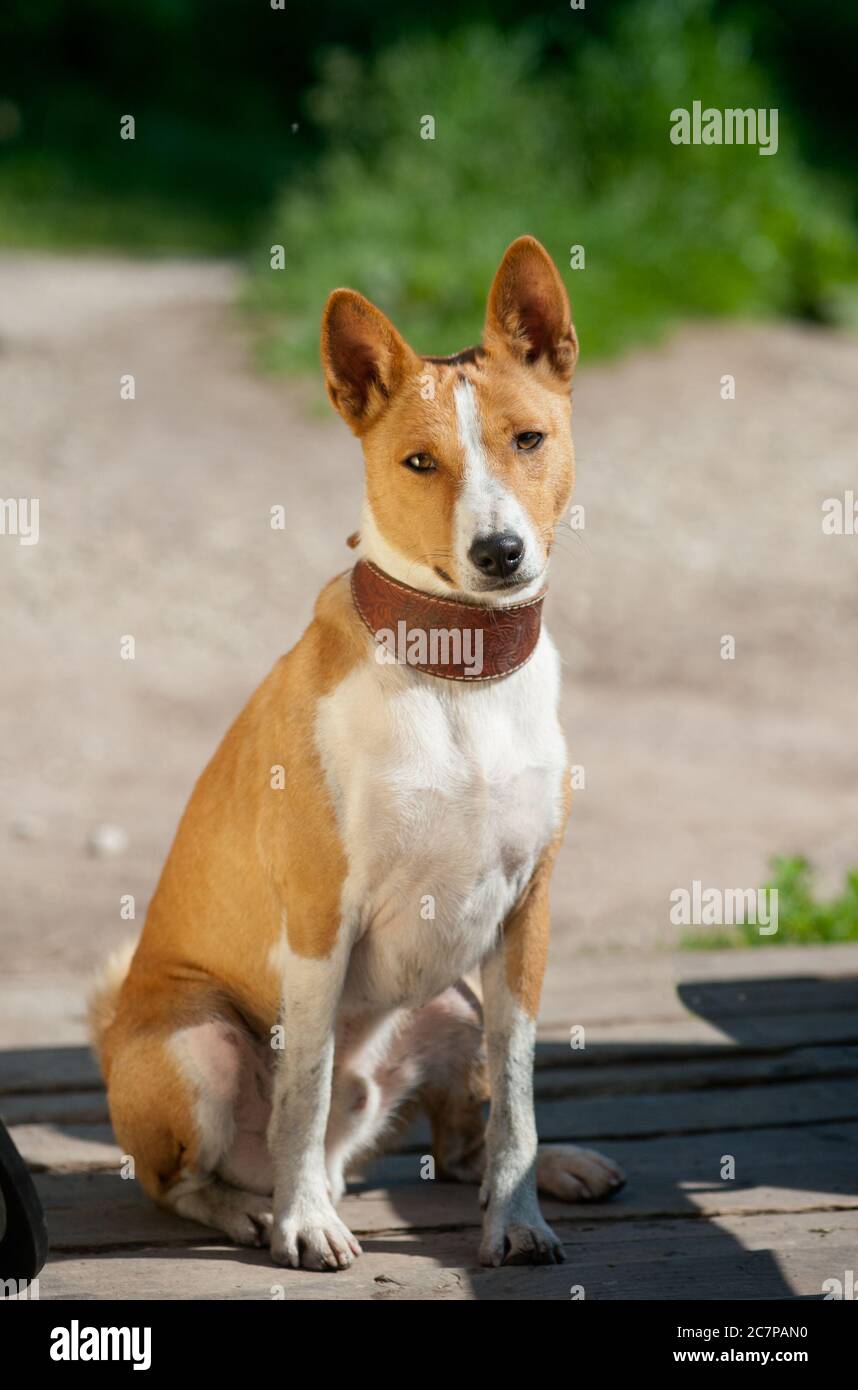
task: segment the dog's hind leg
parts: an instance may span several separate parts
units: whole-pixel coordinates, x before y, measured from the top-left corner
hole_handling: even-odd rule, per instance
[[[490,1096],[483,1033],[481,1004],[476,994],[466,982],[462,981],[416,1012],[412,1025],[412,1041],[422,1059],[423,1078],[418,1097],[430,1121],[435,1169],[437,1178],[467,1182],[481,1182],[485,1162],[485,1129],[484,1106]]]
[[[383,1017],[343,1018],[338,1027],[332,1095],[325,1143],[328,1180],[333,1202],[338,1202],[345,1189],[347,1172],[381,1149],[384,1140],[400,1130],[408,1103],[416,1090],[420,1075],[417,1059],[403,1053],[399,1040],[400,1031],[408,1026],[409,1015],[393,1013]]]
[[[238,1245],[262,1247],[269,1245],[272,1220],[272,1199],[244,1190],[232,1188],[215,1177],[200,1179],[180,1178],[164,1203],[179,1215],[222,1231]]]
[[[472,1163],[481,1150],[483,1124],[479,1105],[485,1089],[477,1003],[464,986],[448,990],[425,1006],[375,1019],[348,1018],[340,1021],[326,1147],[328,1179],[333,1201],[339,1200],[345,1188],[345,1175],[358,1177],[373,1159],[392,1148],[422,1104],[433,1115],[434,1154],[444,1153],[444,1176],[479,1177]]]
[[[328,1163],[337,1195],[342,1191],[342,1173],[358,1176],[373,1158],[390,1150],[421,1106],[429,1115],[433,1136],[432,1152],[437,1176],[479,1181],[483,1156],[484,1126],[481,1106],[487,1095],[479,1001],[463,982],[419,1008],[398,1014],[378,1032],[369,1047],[338,1044],[339,1057],[327,1139]]]
[[[480,999],[468,983],[462,981],[422,1007],[400,1017],[393,1026],[385,1025],[365,1047],[364,1039],[337,1040],[341,1059],[336,1072],[327,1140],[328,1167],[334,1200],[340,1199],[344,1186],[343,1173],[364,1171],[373,1157],[390,1150],[418,1107],[424,1109],[430,1122],[436,1178],[479,1184],[485,1173],[485,1107],[489,1094]],[[539,1145],[535,1177],[540,1191],[566,1202],[599,1200],[616,1192],[625,1180],[616,1164],[596,1152],[571,1145]]]
[[[134,1029],[125,1017],[120,1038],[111,1043],[107,1090],[114,1130],[122,1151],[133,1160],[135,1176],[154,1201],[182,1216],[216,1228],[243,1245],[267,1245],[270,1236],[272,1176],[264,1132],[270,1107],[264,1046],[250,1037],[238,1023],[205,1009],[197,1019],[168,1030]]]
[[[475,992],[463,981],[414,1014],[409,1034],[402,1038],[400,1046],[410,1045],[420,1058],[424,1078],[418,1094],[432,1127],[432,1148],[438,1177],[467,1182],[481,1182],[485,1171],[485,1103],[490,1097],[483,1039],[482,1008]],[[567,1202],[598,1200],[613,1194],[625,1183],[624,1174],[613,1161],[592,1150],[561,1144],[540,1144],[537,1151],[536,1182],[541,1192]]]

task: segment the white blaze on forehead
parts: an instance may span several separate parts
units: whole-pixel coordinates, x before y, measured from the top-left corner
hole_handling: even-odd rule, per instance
[[[525,554],[533,561],[538,550],[533,528],[525,511],[514,492],[504,486],[490,468],[484,443],[478,398],[472,381],[464,380],[455,385],[454,395],[458,432],[465,459],[464,477],[455,510],[453,543],[461,573],[467,572],[468,552],[475,538],[508,531],[518,535],[525,541]]]
[[[482,436],[481,424],[476,393],[472,384],[464,379],[454,388],[454,397],[459,437],[464,451],[466,468],[465,480],[475,480],[483,473],[488,471]]]

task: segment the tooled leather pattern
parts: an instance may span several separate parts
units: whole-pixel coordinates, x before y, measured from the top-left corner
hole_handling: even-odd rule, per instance
[[[422,592],[393,579],[367,560],[359,560],[352,571],[351,586],[354,603],[363,622],[374,638],[381,632],[399,632],[398,623],[405,621],[407,632],[457,631],[470,633],[470,648],[459,642],[460,652],[474,651],[475,633],[482,633],[481,667],[478,674],[469,670],[466,661],[432,662],[407,661],[417,669],[443,679],[473,682],[502,678],[521,668],[531,657],[539,640],[544,592],[528,602],[501,608],[472,605]]]

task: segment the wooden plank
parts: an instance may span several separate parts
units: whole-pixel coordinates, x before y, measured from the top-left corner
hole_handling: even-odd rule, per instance
[[[692,1085],[702,1085],[708,1067],[713,1078],[731,1071],[742,1057],[774,1057],[783,1052],[784,1059],[761,1077],[798,1075],[812,1063],[798,1044],[858,1045],[858,1016],[834,1014],[809,1018],[766,1020],[755,1043],[730,1044],[709,1025],[695,1020],[673,1025],[624,1025],[622,1029],[588,1029],[585,1049],[574,1050],[566,1043],[540,1041],[536,1047],[537,1090],[545,1094],[568,1088],[576,1093],[614,1091],[621,1082],[625,1090],[656,1089],[658,1073],[644,1070],[663,1063],[673,1065],[674,1084],[681,1079],[683,1063],[696,1060],[705,1065],[692,1071]],[[100,1084],[86,1088],[86,1080],[97,1081],[97,1074],[86,1070],[84,1049],[73,1049],[67,1064],[58,1066],[59,1088],[49,1090],[47,1072],[35,1070],[36,1092],[20,1090],[26,1079],[26,1062],[19,1051],[5,1072],[9,1083],[6,1095],[0,1094],[0,1113],[9,1127],[50,1121],[56,1125],[107,1123],[107,1103]],[[849,1070],[848,1053],[842,1049],[828,1064],[820,1052],[817,1075],[832,1075]],[[567,1073],[562,1079],[541,1079],[548,1068],[562,1068]],[[591,1067],[601,1073],[591,1081],[586,1074]]]
[[[854,1159],[858,1143],[858,1122],[853,1124],[620,1142],[605,1147],[629,1175],[628,1186],[608,1203],[570,1205],[546,1199],[543,1207],[548,1219],[597,1224],[705,1213],[709,1216],[766,1211],[836,1210],[858,1208],[858,1173]],[[157,1210],[134,1181],[121,1179],[115,1167],[109,1172],[36,1175],[36,1185],[46,1209],[52,1249],[101,1249],[155,1244],[181,1246],[200,1242],[202,1227]],[[356,1233],[478,1226],[479,1218],[477,1187],[420,1180],[417,1155],[400,1155],[380,1161],[362,1184],[351,1189],[341,1205],[342,1216]],[[736,1180],[724,1181],[719,1174],[726,1153],[734,1157]]]
[[[704,981],[694,980],[679,984],[676,989],[677,1003],[693,1014],[716,1022],[730,1020],[730,1030],[740,1027],[740,1021],[748,1017],[761,1018],[776,1014],[787,1014],[793,1016],[831,1011],[842,1012],[858,1009],[858,976],[820,980],[801,976],[794,978],[768,978],[760,980]]]
[[[554,972],[568,1016],[550,1015],[556,1022],[542,1022],[540,1036],[567,1039],[572,1025],[585,1025],[591,1046],[655,1045],[663,1056],[665,1047],[682,1047],[686,1056],[705,1043],[724,1045],[729,1039],[750,1052],[790,1046],[800,1043],[858,1042],[858,945],[840,947],[684,954],[677,957],[618,958],[564,957]],[[98,1069],[86,1045],[83,1012],[88,981],[73,977],[6,980],[0,987],[0,1050],[0,1093],[79,1089],[98,1083]],[[849,978],[830,978],[834,968]]]
[[[699,1091],[658,1092],[617,1096],[585,1095],[580,1097],[536,1100],[537,1131],[543,1141],[595,1142],[599,1140],[732,1129],[752,1129],[765,1125],[804,1124],[846,1119],[858,1116],[858,1088],[852,1078],[802,1081],[774,1086],[716,1087]],[[1,1112],[9,1128],[43,1122],[67,1126],[102,1125],[108,1122],[106,1100],[102,1093],[77,1093],[66,1096],[6,1097]],[[428,1153],[429,1127],[421,1116],[405,1136],[402,1147]]]
[[[48,1122],[70,1124],[85,1124],[110,1123],[106,1094],[102,1088],[97,1090],[0,1096],[0,1115],[8,1127]]]
[[[784,1051],[799,1046],[858,1043],[858,1012],[850,1010],[846,1012],[760,1017],[745,1020],[739,1037],[703,1019],[688,1016],[683,1020],[631,1022],[585,1026],[586,1047],[578,1053],[578,1059],[600,1065],[611,1061],[671,1059],[712,1054],[713,1049],[730,1049],[743,1054]],[[560,1023],[540,1025],[536,1065],[567,1065],[570,1057],[570,1024]]]
[[[590,1142],[655,1135],[751,1129],[763,1126],[803,1125],[858,1117],[858,1096],[853,1053],[839,1054],[825,1049],[756,1063],[757,1075],[746,1066],[739,1074],[740,1085],[723,1085],[724,1071],[711,1069],[704,1087],[699,1074],[686,1077],[696,1088],[688,1091],[664,1089],[657,1069],[649,1069],[642,1078],[647,1088],[631,1091],[635,1078],[628,1078],[624,1094],[606,1083],[606,1070],[580,1073],[585,1082],[578,1095],[570,1094],[577,1082],[574,1074],[559,1071],[546,1073],[548,1080],[559,1076],[561,1095],[539,1095],[543,1086],[538,1081],[537,1126],[542,1142]],[[67,1095],[5,1098],[3,1109],[24,1158],[35,1167],[82,1171],[116,1166],[117,1149],[112,1145],[104,1093],[90,1092]],[[429,1153],[431,1142],[427,1123],[420,1117],[405,1137],[401,1146],[411,1152]],[[674,1069],[669,1076],[678,1085],[682,1072]],[[790,1080],[814,1071],[809,1080]],[[779,1084],[750,1084],[776,1080]]]
[[[674,1135],[800,1125],[858,1118],[858,1085],[853,1077],[789,1082],[772,1085],[756,1085],[618,1095],[583,1095],[576,1098],[536,1099],[537,1131],[542,1142],[569,1142],[596,1145],[609,1141],[663,1134]],[[402,1140],[401,1148],[428,1153],[430,1143],[429,1128],[420,1116]]]
[[[640,1089],[653,1084],[642,1069],[660,1063],[673,1064],[677,1077],[684,1062],[696,1059],[713,1068],[713,1076],[721,1064],[732,1066],[738,1058],[774,1056],[791,1052],[797,1061],[782,1063],[782,1074],[801,1074],[800,1045],[858,1045],[858,1017],[854,1013],[756,1020],[753,1040],[749,1029],[741,1044],[732,1043],[710,1025],[695,1019],[672,1025],[628,1025],[587,1029],[585,1049],[574,1050],[565,1042],[539,1041],[535,1060],[538,1074],[556,1066],[579,1075],[576,1090],[601,1089],[601,1079],[590,1082],[581,1075],[588,1068],[599,1068],[606,1077],[611,1066],[617,1079],[627,1077],[627,1089]],[[95,1068],[84,1049],[71,1048],[66,1059],[62,1049],[45,1049],[56,1062],[56,1086],[50,1079],[54,1061],[40,1060],[29,1073],[29,1053],[18,1050],[0,1055],[0,1061],[6,1060],[4,1095],[0,1093],[0,1112],[8,1125],[26,1125],[50,1120],[56,1123],[104,1123],[108,1112]],[[831,1061],[831,1072],[847,1065],[842,1052],[839,1061]],[[556,1090],[567,1082],[546,1082],[545,1089]],[[706,1071],[698,1069],[692,1075],[701,1079]]]
[[[609,1202],[571,1207],[546,1201],[546,1211],[565,1210],[568,1219],[615,1222],[632,1218],[676,1216],[695,1211],[712,1215],[767,1211],[788,1212],[809,1209],[858,1207],[858,1122],[848,1122],[829,1125],[623,1140],[598,1145],[627,1173],[627,1186]],[[370,1191],[416,1182],[417,1157],[412,1154],[392,1154],[381,1159],[366,1173],[365,1186]],[[723,1159],[728,1154],[734,1159],[734,1180],[721,1179]]]
[[[768,1125],[805,1124],[858,1117],[858,1087],[852,1078],[802,1081],[771,1086],[757,1086],[607,1097],[583,1097],[579,1099],[544,1100],[537,1102],[537,1128],[541,1139],[551,1141],[574,1138],[578,1142],[600,1139],[727,1130],[753,1129]]]
[[[40,1279],[40,1299],[175,1299],[244,1300],[471,1301],[571,1300],[573,1286],[588,1300],[767,1299],[821,1298],[823,1281],[853,1268],[858,1232],[858,1212],[825,1216],[809,1213],[792,1217],[787,1230],[778,1216],[631,1223],[614,1227],[588,1228],[560,1226],[568,1262],[562,1266],[484,1270],[476,1264],[475,1232],[431,1232],[416,1240],[403,1232],[364,1237],[364,1254],[349,1271],[331,1275],[282,1270],[271,1265],[266,1253],[215,1246],[178,1250],[52,1258]]]
[[[91,1090],[101,1085],[101,1078],[97,1062],[88,1048],[69,1046],[5,1050],[0,1052],[0,1096],[18,1093],[29,1093]]]
[[[688,1006],[683,1002],[693,986],[714,986],[714,995],[706,1003],[730,1007],[730,994],[738,989],[752,997],[762,1011],[789,1009],[795,1000],[804,1012],[822,1012],[828,1007],[825,983],[839,977],[852,977],[854,984],[838,986],[852,1001],[858,969],[858,944],[820,947],[779,947],[775,949],[683,952],[674,954],[582,954],[580,938],[570,934],[552,943],[540,1019],[608,1025],[630,1019],[636,1022],[679,1020]],[[770,985],[784,986],[769,994]]]
[[[784,1055],[749,1057],[726,1054],[713,1061],[692,1059],[684,1062],[623,1066],[544,1069],[537,1073],[536,1088],[539,1099],[596,1095],[613,1096],[619,1105],[625,1095],[728,1086],[743,1087],[755,1082],[769,1083],[800,1079],[858,1075],[858,1048],[833,1048],[801,1049]],[[34,1170],[75,1171],[117,1170],[121,1154],[113,1139],[109,1124],[61,1120],[13,1125],[10,1133],[26,1161]],[[417,1136],[429,1142],[425,1126]],[[41,1110],[41,1099],[33,1099],[34,1110]]]
[[[670,958],[675,979],[682,980],[766,979],[808,976],[819,979],[832,978],[848,975],[858,975],[858,942],[815,945],[783,945],[776,948],[681,951],[672,953]],[[629,964],[633,974],[634,964],[633,958]]]
[[[535,1079],[536,1094],[542,1098],[592,1094],[619,1095],[677,1090],[704,1089],[715,1086],[744,1086],[754,1082],[771,1083],[815,1077],[858,1076],[858,1047],[799,1048],[792,1052],[746,1056],[729,1049],[715,1059],[693,1058],[680,1062],[662,1061],[637,1065],[575,1066],[538,1069]]]
[[[47,1123],[12,1126],[9,1132],[23,1159],[34,1172],[49,1171],[62,1172],[118,1170],[121,1154],[109,1124],[65,1126]]]

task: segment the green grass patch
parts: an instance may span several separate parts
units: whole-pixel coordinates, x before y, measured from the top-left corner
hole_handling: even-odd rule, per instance
[[[772,935],[761,935],[756,924],[748,923],[733,927],[720,927],[684,933],[679,944],[685,950],[858,942],[858,869],[848,871],[841,894],[828,900],[819,900],[815,894],[812,869],[806,858],[795,856],[772,859],[772,880],[764,886],[778,891],[778,931]]]

